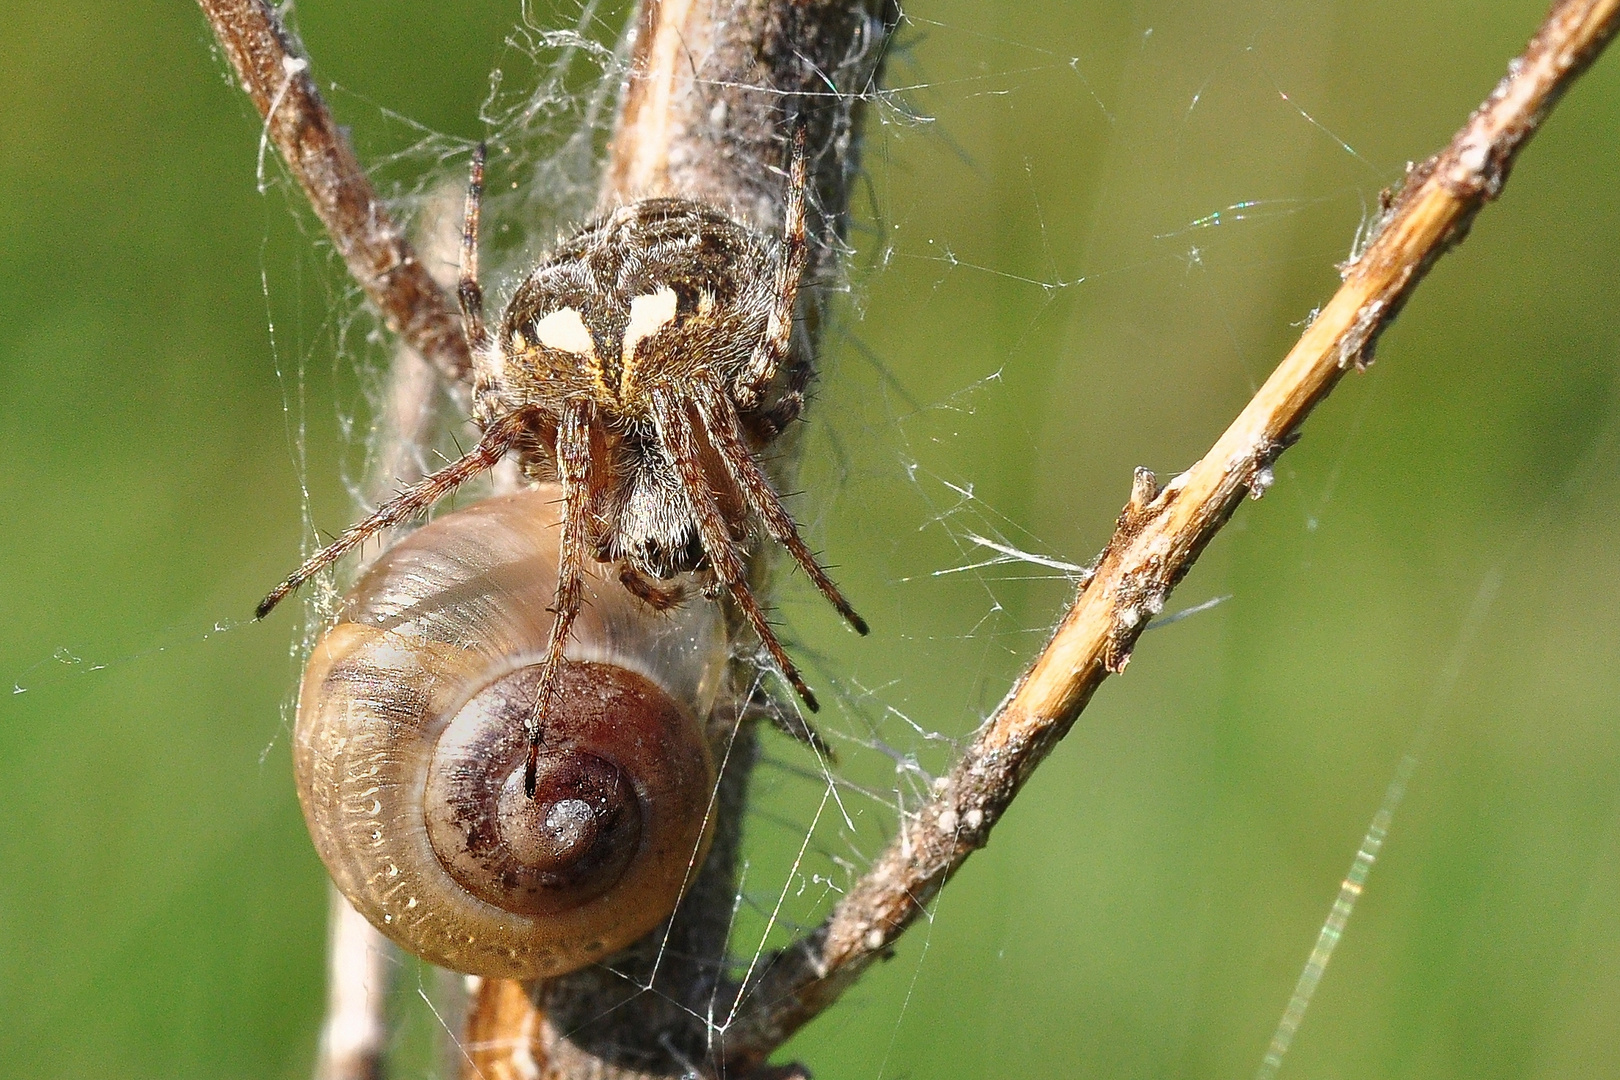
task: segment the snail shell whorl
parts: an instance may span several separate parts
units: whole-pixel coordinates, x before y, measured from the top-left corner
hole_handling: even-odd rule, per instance
[[[536,798],[528,799],[521,782],[527,747],[524,723],[532,708],[556,580],[559,499],[553,486],[478,503],[427,525],[381,556],[346,598],[337,623],[315,647],[302,683],[294,745],[299,794],[314,842],[341,892],[388,937],[435,964],[488,977],[536,978],[574,970],[634,942],[668,917],[707,850],[714,769],[699,721],[712,707],[724,666],[725,645],[715,604],[690,603],[662,616],[649,612],[617,585],[590,579],[543,738]]]

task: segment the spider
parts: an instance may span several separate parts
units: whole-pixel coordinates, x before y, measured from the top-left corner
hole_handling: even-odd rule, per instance
[[[476,261],[485,149],[475,151],[465,209],[458,292],[463,326],[474,362],[474,417],[483,435],[474,449],[401,493],[311,557],[258,605],[260,619],[301,584],[380,531],[422,512],[517,449],[535,479],[555,478],[563,488],[562,541],[553,623],[528,732],[526,784],[532,796],[535,763],[572,624],[580,608],[585,558],[617,564],[620,584],[657,610],[679,603],[682,590],[656,584],[691,570],[707,574],[706,597],[727,590],[779,670],[812,712],[819,704],[777,637],[747,583],[739,542],[749,537],[752,520],[785,549],[848,623],[863,636],[869,630],[813,556],[755,456],[801,413],[812,367],[790,355],[795,304],[806,262],[804,133],[795,134],[781,239],[759,232],[704,204],[680,198],[651,198],[627,204],[585,225],[531,272],[513,295],[493,334],[486,324]]]

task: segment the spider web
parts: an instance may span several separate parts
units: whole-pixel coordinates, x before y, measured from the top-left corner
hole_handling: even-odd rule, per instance
[[[1602,1073],[1618,992],[1599,970],[1616,951],[1614,763],[1612,669],[1615,485],[1620,445],[1612,337],[1577,340],[1541,367],[1496,347],[1513,326],[1466,332],[1467,362],[1443,354],[1449,321],[1405,314],[1424,344],[1344,385],[1278,467],[1278,485],[1259,507],[1246,506],[1178,592],[1126,678],[1113,681],[897,953],[785,1051],[827,1076],[1486,1074],[1500,1053],[1514,1073]],[[814,721],[838,763],[763,731],[726,968],[737,978],[824,916],[917,807],[1046,636],[1111,527],[1138,464],[1170,476],[1203,452],[1311,316],[1406,157],[1437,145],[1491,84],[1541,8],[1504,15],[1501,37],[1469,36],[1478,63],[1450,82],[1372,84],[1334,67],[1390,48],[1413,70],[1445,50],[1428,39],[1391,43],[1368,28],[1398,17],[1395,5],[1245,3],[999,6],[911,2],[868,120],[851,255],[823,348],[791,509],[875,633],[862,641],[845,632],[808,583],[779,564],[771,597],[786,641],[825,703]],[[465,402],[440,391],[419,392],[412,438],[398,438],[393,345],[325,251],[313,271],[266,266],[266,321],[285,392],[287,443],[303,482],[306,546],[469,440]],[[497,309],[536,256],[590,211],[623,64],[624,2],[524,7],[500,53],[481,112],[507,183],[488,192],[483,246],[486,292]],[[338,87],[331,94],[393,209],[427,234],[456,217],[470,143]],[[403,1076],[457,1075],[460,979],[394,957],[390,1059]],[[234,630],[211,620],[113,662],[66,647],[15,674],[19,693]],[[308,220],[273,159],[262,171],[271,216]],[[311,594],[291,670],[329,611],[341,581]],[[1481,225],[1475,267],[1518,257]],[[760,669],[761,686],[792,708],[779,679]],[[1428,118],[1418,134],[1391,116],[1406,109]],[[1511,390],[1487,396],[1474,362]],[[1543,442],[1488,418],[1509,411]],[[337,473],[349,505],[322,500]],[[1570,551],[1590,570],[1568,585]],[[1537,664],[1522,686],[1502,673]]]

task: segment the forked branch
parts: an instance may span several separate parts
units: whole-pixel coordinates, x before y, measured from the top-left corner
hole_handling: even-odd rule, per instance
[[[973,851],[983,846],[1024,782],[1068,730],[1106,676],[1123,670],[1141,630],[1244,498],[1264,494],[1274,463],[1310,412],[1351,365],[1366,366],[1378,339],[1437,256],[1462,239],[1478,210],[1499,193],[1515,156],[1568,85],[1594,60],[1620,23],[1620,0],[1559,0],[1510,73],[1442,152],[1410,170],[1399,194],[1388,200],[1368,246],[1343,269],[1344,284],[1258,393],[1202,460],[1160,489],[1151,474],[1140,470],[1115,533],[1047,645],[922,808],[902,820],[898,834],[820,928],[778,954],[750,983],[714,997],[736,1001],[709,1051],[726,1074],[746,1072],[837,999],[873,960],[883,957]],[[724,0],[718,3],[647,0],[638,19],[632,69],[603,193],[604,203],[668,191],[723,200],[764,225],[774,220],[772,162],[787,103],[813,101],[827,73],[871,76],[894,13],[888,0]],[[277,144],[361,285],[404,339],[451,377],[465,376],[467,355],[448,295],[434,285],[384,211],[309,79],[306,65],[264,0],[199,0]],[[511,1061],[543,1062],[548,1075],[627,1075],[590,1051],[635,1028],[639,1038],[685,1030],[692,1013],[680,1003],[703,991],[703,971],[663,973],[685,983],[637,999],[644,1014],[589,988],[589,972],[557,981],[546,994],[549,1018],[512,986],[490,984],[490,1004],[472,1010],[492,1056],[471,1065],[489,1076]],[[859,112],[836,94],[809,117],[813,179],[819,234],[839,234]],[[705,869],[723,903],[735,853],[735,821]],[[579,1017],[621,1015],[628,1027],[583,1041]],[[722,813],[739,817],[747,777],[738,773],[723,781]],[[835,245],[823,243],[813,259],[812,277],[832,263]],[[713,934],[699,926],[681,944],[708,943]],[[803,41],[816,41],[828,55],[803,52]]]
[[[1343,270],[1343,284],[1249,404],[1204,457],[1161,489],[1147,470],[1138,470],[1129,502],[1089,578],[1045,647],[920,810],[903,818],[897,836],[819,928],[782,952],[758,978],[744,987],[724,1038],[724,1061],[737,1068],[759,1061],[838,998],[873,960],[884,956],[973,852],[987,843],[991,830],[1030,775],[1069,729],[1106,676],[1123,671],[1140,632],[1246,495],[1258,498],[1271,482],[1271,467],[1310,412],[1351,366],[1366,367],[1374,345],[1435,259],[1463,238],[1477,211],[1499,193],[1515,156],[1569,84],[1595,59],[1620,24],[1620,0],[1560,0],[1506,76],[1443,151],[1409,170],[1400,192],[1387,202],[1369,243]]]
[[[309,74],[310,64],[267,0],[198,0],[239,79],[265,123],[265,137],[274,143],[343,257],[350,272],[393,331],[451,381],[463,379],[471,368],[469,355],[452,299],[430,276],[404,234],[381,203],[342,130],[336,124]]]

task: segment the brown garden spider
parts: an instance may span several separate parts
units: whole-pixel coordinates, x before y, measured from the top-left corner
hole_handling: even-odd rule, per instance
[[[527,788],[533,793],[535,763],[571,626],[580,608],[585,557],[617,564],[622,585],[656,609],[679,603],[683,590],[656,584],[690,570],[709,574],[705,596],[727,590],[778,668],[812,712],[819,706],[749,588],[740,547],[755,517],[858,633],[868,630],[806,546],[755,455],[800,414],[812,368],[792,353],[793,316],[806,260],[804,134],[794,136],[782,237],[778,241],[700,202],[656,197],[625,205],[584,226],[534,269],[516,291],[492,335],[486,326],[476,258],[485,148],[475,151],[462,235],[459,297],[464,330],[474,361],[474,417],[484,435],[471,452],[408,488],[313,556],[259,604],[261,619],[298,586],[380,531],[425,512],[446,495],[517,450],[532,479],[557,479],[563,491],[562,540],[553,624],[529,729]]]

